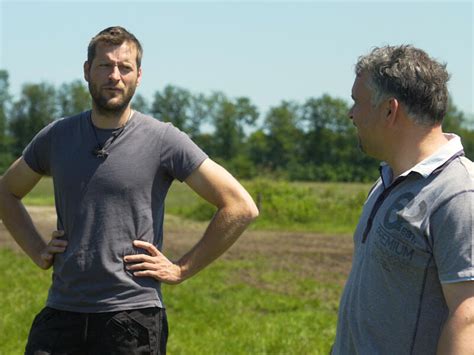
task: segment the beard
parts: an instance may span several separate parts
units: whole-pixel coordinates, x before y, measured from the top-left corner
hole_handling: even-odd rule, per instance
[[[113,115],[122,113],[126,109],[134,95],[137,86],[136,82],[128,88],[123,90],[120,94],[113,97],[109,97],[105,94],[102,93],[100,88],[89,80],[88,85],[89,91],[92,99],[98,112],[104,115]]]

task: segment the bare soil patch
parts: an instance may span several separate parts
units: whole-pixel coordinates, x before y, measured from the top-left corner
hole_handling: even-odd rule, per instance
[[[46,206],[28,206],[27,209],[31,216],[35,225],[45,240],[49,240],[51,232],[55,229],[56,225],[56,213],[54,207]],[[5,227],[2,220],[0,220],[0,247],[7,247],[11,248],[16,251],[20,251],[19,246],[15,242]]]
[[[233,260],[247,260],[255,258],[261,258],[265,260],[267,267],[274,271],[289,271],[300,276],[307,277],[322,282],[335,282],[341,284],[345,281],[350,267],[352,255],[352,237],[348,235],[328,235],[304,232],[269,231],[249,230],[243,234],[232,248],[222,258]],[[201,236],[207,224],[185,220],[174,216],[167,216],[165,220],[165,230],[164,253],[173,259],[186,252]],[[43,237],[47,240],[56,226],[56,216],[54,207],[37,207],[29,206],[27,208],[35,224]],[[0,220],[0,247],[8,247],[18,251],[19,249]],[[263,282],[254,274],[243,274],[242,278],[249,282],[259,284]]]

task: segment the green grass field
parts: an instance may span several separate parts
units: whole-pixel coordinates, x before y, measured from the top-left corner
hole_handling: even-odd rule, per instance
[[[327,354],[334,338],[338,303],[341,290],[342,276],[329,282],[319,282],[295,272],[272,269],[266,257],[254,259],[221,259],[195,277],[178,286],[164,286],[163,291],[170,323],[169,354]],[[263,181],[243,183],[260,204],[261,214],[253,229],[294,230],[334,233],[347,232],[353,229],[369,186],[362,184],[291,183]],[[22,354],[29,328],[34,316],[44,305],[51,276],[50,271],[41,271],[24,256],[7,249],[0,249],[0,291],[2,295],[0,306],[0,355]],[[206,205],[184,184],[175,183],[168,196],[166,209],[168,213],[195,220],[205,220],[213,213],[212,207]],[[26,205],[54,205],[51,179],[43,179],[24,200]],[[259,282],[249,282],[243,275],[257,274]]]
[[[327,354],[335,334],[336,311],[340,286],[333,284],[323,284],[288,273],[268,270],[264,260],[219,261],[195,277],[178,286],[163,286],[170,326],[169,354]],[[0,291],[2,295],[0,306],[0,354],[9,355],[22,354],[28,331],[34,316],[44,305],[51,273],[39,269],[25,257],[6,249],[0,249]],[[248,284],[241,277],[243,272],[255,272],[255,270],[265,270],[261,276],[268,283],[285,283],[284,291],[272,290]]]

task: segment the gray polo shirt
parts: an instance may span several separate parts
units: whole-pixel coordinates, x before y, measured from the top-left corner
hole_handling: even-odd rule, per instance
[[[163,237],[164,200],[174,178],[183,181],[208,157],[186,135],[168,123],[163,123],[136,111],[122,131],[93,129],[89,111],[68,118],[57,120],[40,131],[25,150],[23,155],[26,162],[36,172],[53,177],[58,225],[58,229],[63,229],[68,243],[66,251],[55,256],[53,268],[53,278],[46,306],[63,310],[81,312],[101,312],[158,306],[162,307],[160,283],[151,278],[135,277],[124,268],[123,256],[129,254],[144,253],[142,249],[135,249],[132,244],[133,240],[138,239],[149,242],[161,249]],[[98,157],[92,153],[97,146],[114,137],[118,136],[106,150],[110,153],[106,159]]]
[[[442,284],[474,280],[473,233],[473,190],[474,164],[462,155],[462,146],[458,136],[446,135],[450,140],[436,152],[393,181],[392,171],[388,165],[381,165],[381,177],[370,192],[354,235],[354,252],[352,269],[346,284],[340,304],[336,338],[332,354],[435,354],[438,341],[443,325],[448,315],[448,309],[442,291]]]

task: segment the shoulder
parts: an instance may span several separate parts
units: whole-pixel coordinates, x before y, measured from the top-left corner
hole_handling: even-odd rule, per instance
[[[458,209],[465,209],[469,206],[472,206],[474,189],[474,163],[467,158],[463,156],[455,159],[425,187],[431,197],[426,199],[432,200],[432,207],[434,212],[440,211],[448,209],[452,212]]]
[[[136,111],[133,118],[132,124],[138,127],[138,131],[141,135],[158,137],[163,144],[171,143],[175,143],[178,141],[182,142],[185,141],[191,141],[191,139],[187,133],[174,126],[171,122],[163,122],[158,120],[151,116],[143,114],[137,111]]]
[[[165,131],[171,127],[172,127],[172,124],[168,122],[163,122],[149,115],[144,114],[138,111],[135,111],[133,119],[135,121],[141,126],[144,128],[149,129]]]
[[[463,172],[467,179],[468,178],[472,183],[474,180],[474,164],[471,160],[464,156],[463,156],[459,158],[459,162],[460,168]]]
[[[68,130],[79,125],[83,120],[87,119],[89,114],[90,114],[90,111],[85,111],[78,114],[72,116],[64,117],[59,118],[52,122],[47,126],[50,130],[54,130],[54,131],[58,130],[69,129]]]
[[[474,191],[474,163],[465,156],[460,156],[452,161],[439,175],[435,180],[437,185],[439,185],[439,190],[444,192],[446,194],[454,194],[465,191]]]

